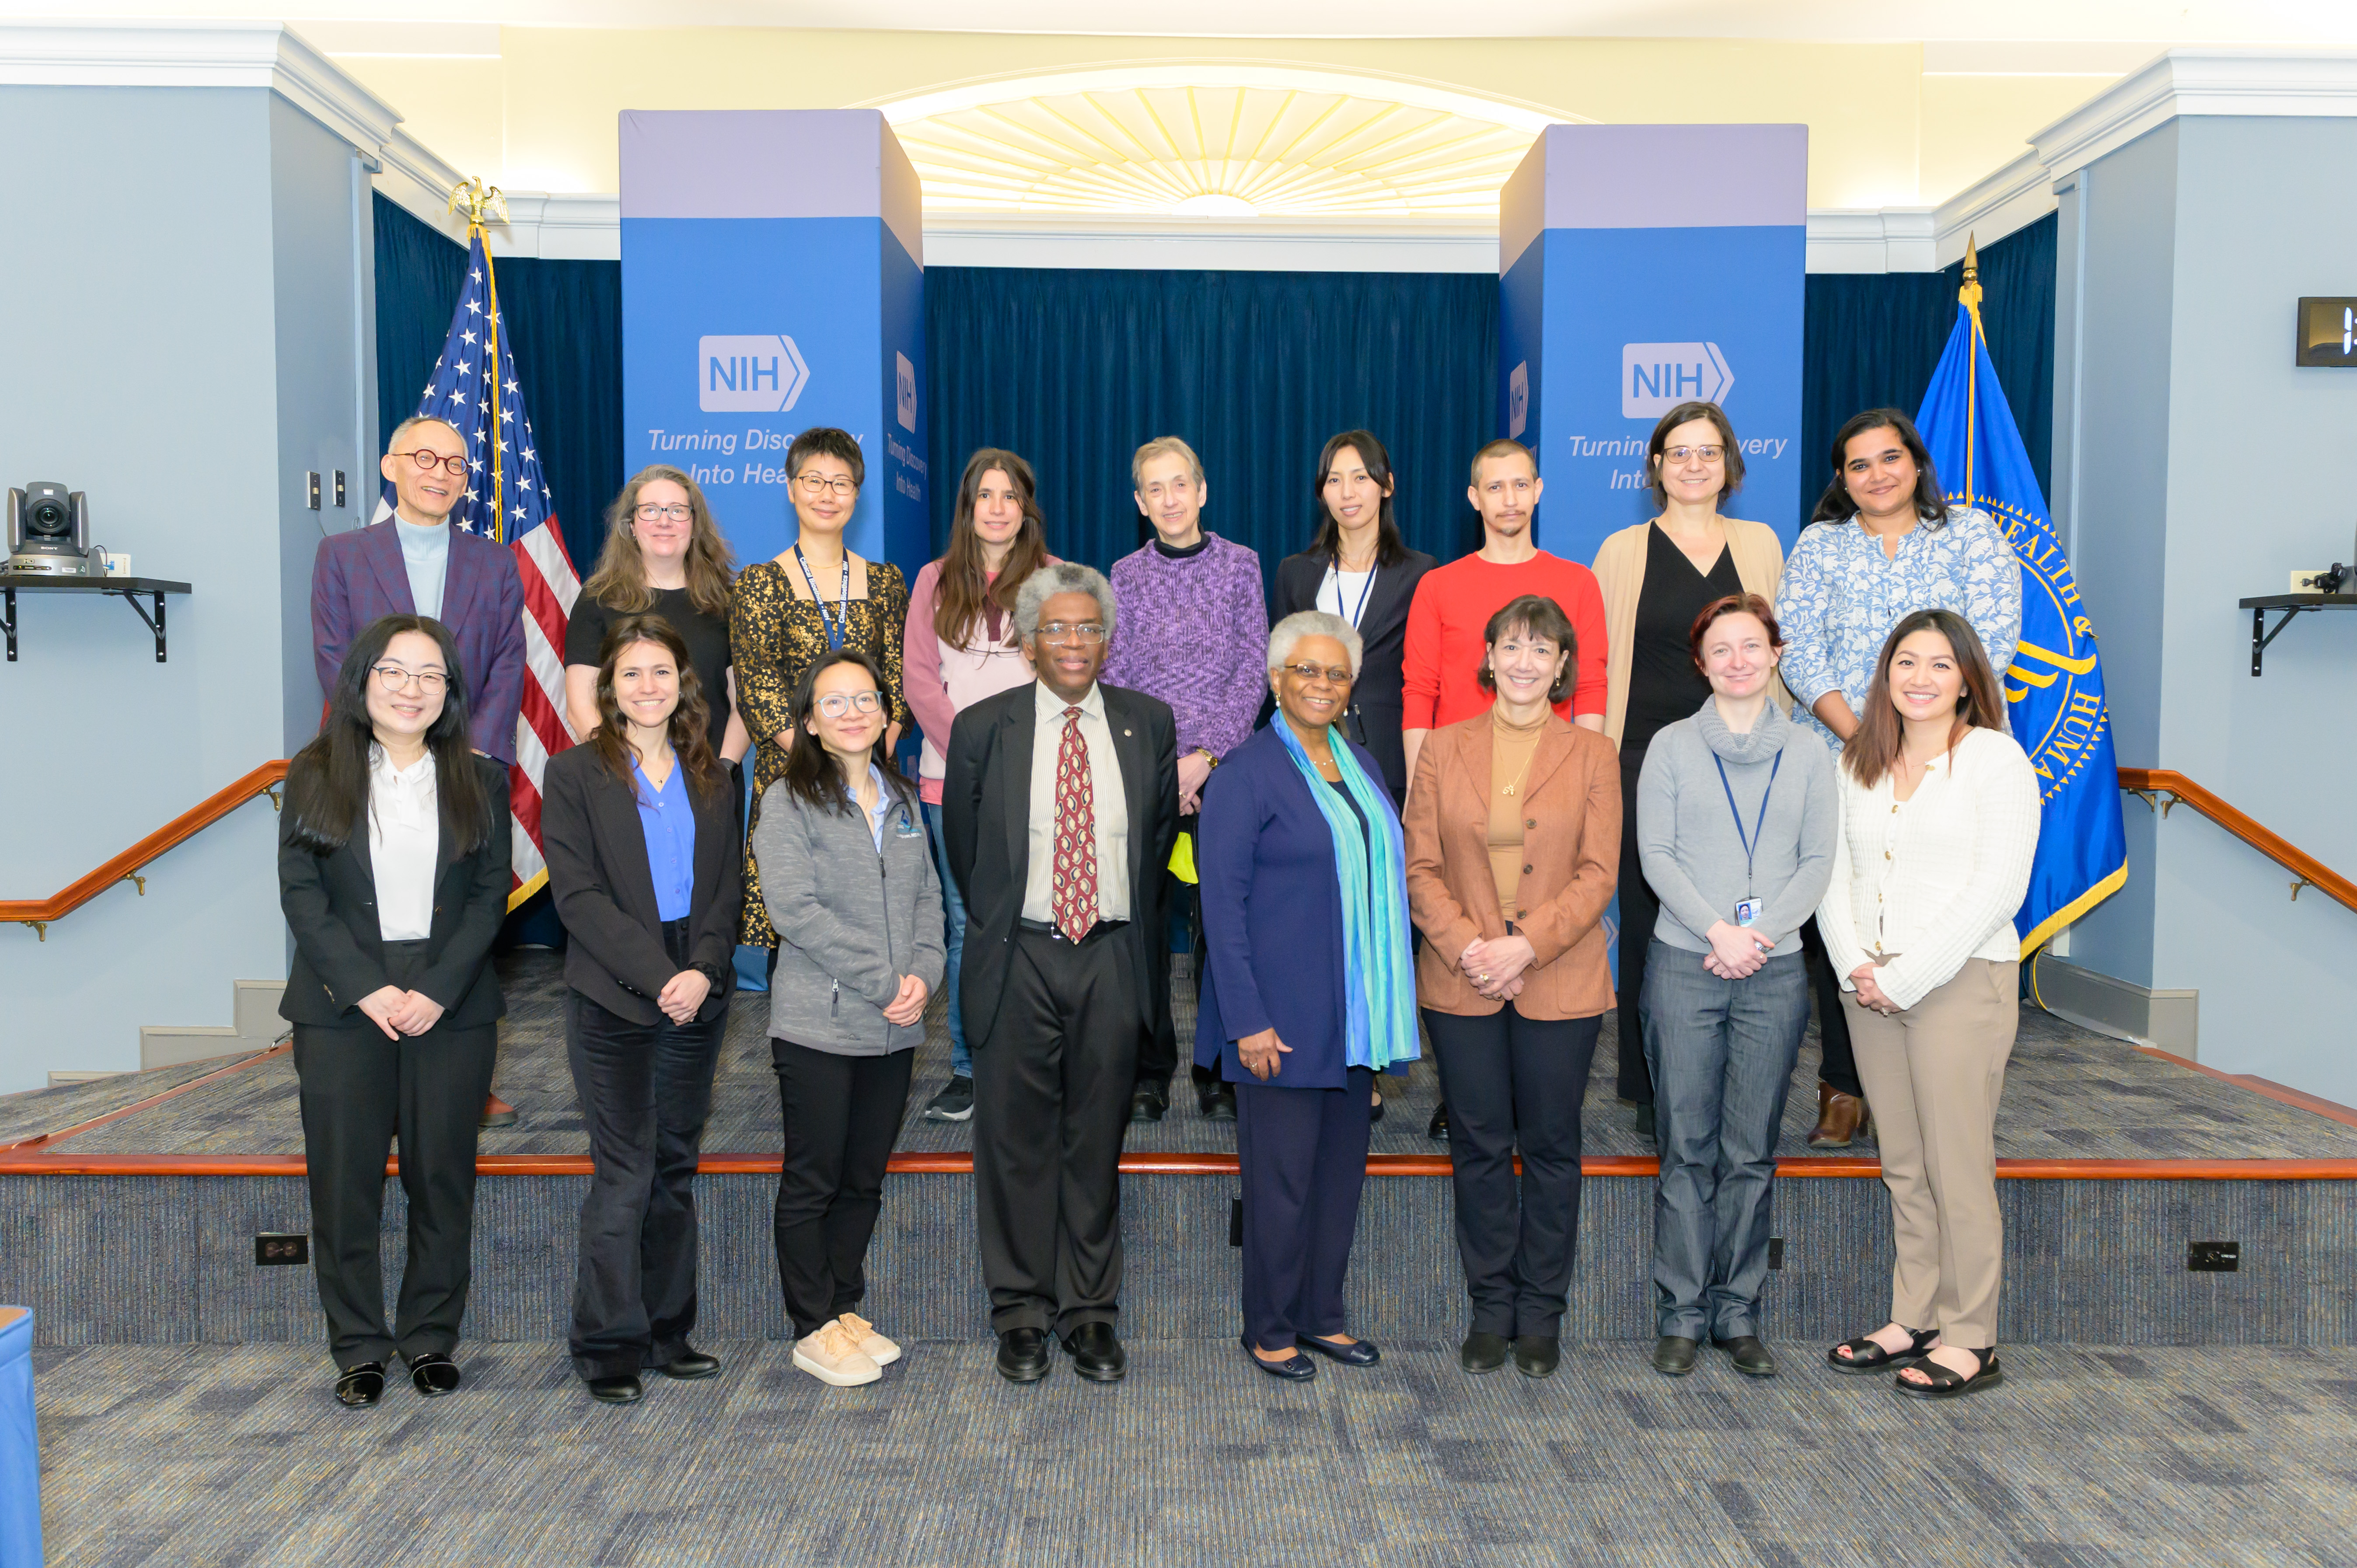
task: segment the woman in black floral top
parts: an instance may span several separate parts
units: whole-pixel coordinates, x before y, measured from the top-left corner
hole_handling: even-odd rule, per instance
[[[891,745],[896,746],[910,717],[902,695],[902,634],[909,604],[906,582],[897,565],[868,562],[849,552],[843,539],[864,479],[864,458],[855,439],[841,429],[820,427],[802,432],[788,452],[789,487],[798,522],[798,542],[773,559],[746,567],[735,583],[730,629],[739,710],[757,740],[752,823],[758,824],[761,795],[782,776],[792,735],[790,715],[792,696],[809,668],[834,647],[854,647],[868,653],[885,671]],[[745,944],[775,948],[778,940],[759,891],[759,870],[748,843],[741,939]]]

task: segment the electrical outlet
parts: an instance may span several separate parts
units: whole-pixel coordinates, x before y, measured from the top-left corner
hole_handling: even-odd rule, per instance
[[[1771,1237],[1769,1241],[1768,1259],[1768,1268],[1772,1271],[1781,1271],[1782,1266],[1785,1242],[1782,1237]]]
[[[321,475],[317,471],[307,471],[307,509],[316,511],[321,510]]]
[[[336,509],[342,510],[347,506],[347,482],[345,470],[334,470],[333,475],[333,503]]]
[[[254,1236],[254,1260],[257,1266],[289,1265],[307,1266],[310,1261],[307,1233],[259,1233]]]
[[[2190,1241],[2187,1264],[2190,1272],[2239,1272],[2239,1242],[2231,1240]]]

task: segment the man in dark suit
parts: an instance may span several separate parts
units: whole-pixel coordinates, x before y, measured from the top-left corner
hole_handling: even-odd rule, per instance
[[[947,752],[942,822],[947,861],[967,903],[969,926],[960,991],[975,1066],[974,1157],[980,1242],[1002,1375],[1027,1383],[1049,1371],[1048,1334],[1060,1337],[1082,1377],[1109,1382],[1123,1376],[1126,1359],[1114,1329],[1122,1267],[1117,1167],[1140,1046],[1154,1026],[1152,940],[1156,886],[1175,842],[1179,801],[1172,711],[1157,700],[1097,682],[1116,623],[1115,597],[1101,574],[1064,562],[1036,572],[1019,589],[1015,618],[1037,681],[973,704],[956,716]]]
[[[395,428],[380,470],[395,487],[397,500],[393,519],[322,540],[315,557],[312,593],[315,663],[322,694],[332,693],[345,655],[358,633],[385,614],[419,614],[439,620],[451,631],[466,682],[472,748],[512,767],[525,657],[522,585],[509,547],[452,527],[448,517],[470,483],[467,443],[456,428],[439,419],[414,415]],[[517,1121],[515,1110],[492,1094],[483,1106],[482,1125],[502,1127]]]

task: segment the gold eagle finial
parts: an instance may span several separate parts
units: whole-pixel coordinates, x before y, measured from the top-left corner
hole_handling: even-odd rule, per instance
[[[491,221],[508,222],[509,215],[503,192],[497,188],[487,185],[479,176],[460,182],[450,193],[447,210],[467,215],[470,228],[480,226]]]

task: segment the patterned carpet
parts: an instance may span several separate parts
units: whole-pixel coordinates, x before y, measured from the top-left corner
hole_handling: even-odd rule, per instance
[[[1740,1379],[1715,1354],[1683,1382],[1652,1374],[1636,1344],[1577,1345],[1553,1380],[1464,1377],[1441,1347],[1394,1345],[1375,1369],[1326,1368],[1305,1388],[1265,1380],[1218,1343],[1138,1345],[1125,1385],[1086,1386],[1060,1366],[1045,1383],[1019,1390],[991,1374],[983,1347],[920,1345],[868,1390],[830,1391],[791,1368],[787,1346],[719,1344],[726,1370],[709,1384],[661,1384],[631,1410],[594,1406],[547,1343],[470,1347],[468,1391],[429,1405],[398,1386],[373,1412],[334,1408],[310,1346],[38,1351],[48,1563],[54,1568],[263,1568],[338,1563],[431,1565],[985,1564],[1464,1564],[1997,1565],[2357,1564],[2357,1350],[2027,1348],[2006,1351],[2007,1384],[1944,1407],[1899,1400],[1879,1379],[1843,1379],[1821,1369],[1816,1345],[1788,1345],[1786,1375],[1767,1383]]]
[[[1996,1132],[2002,1158],[2357,1157],[2357,1130],[2128,1047],[2026,1005]],[[565,1058],[561,955],[521,949],[500,960],[510,1009],[502,1026],[499,1091],[523,1112],[518,1126],[484,1134],[485,1154],[584,1154],[587,1147]],[[72,1139],[75,1153],[300,1153],[301,1138],[292,1062],[283,1056]],[[704,1147],[710,1152],[770,1152],[780,1147],[778,1106],[767,1041],[766,996],[744,994],[735,1003]],[[0,1099],[0,1144],[100,1114],[185,1080],[219,1064],[199,1064]],[[1429,1057],[1403,1076],[1383,1079],[1388,1113],[1373,1131],[1375,1153],[1437,1153],[1424,1133],[1439,1090]],[[1614,1090],[1615,1030],[1608,1015],[1585,1110],[1586,1153],[1594,1155],[1652,1154]],[[948,1077],[948,1036],[937,1003],[899,1146],[910,1152],[967,1149],[970,1125],[924,1122],[922,1105]],[[1140,1151],[1233,1152],[1233,1126],[1203,1120],[1183,1084],[1165,1122],[1131,1127],[1127,1147]],[[1816,1045],[1813,1027],[1793,1080],[1781,1150],[1801,1155],[1815,1116]],[[1173,985],[1179,1037],[1192,1038],[1193,985],[1182,976]]]

